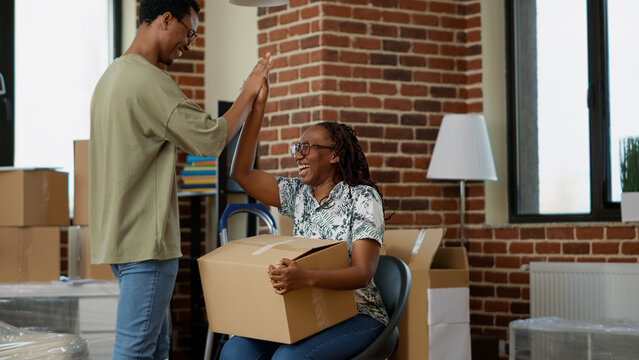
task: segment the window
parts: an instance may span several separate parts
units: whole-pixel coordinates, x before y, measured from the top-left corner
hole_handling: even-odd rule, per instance
[[[122,0],[70,0],[62,1],[34,0],[29,2],[21,1],[7,1],[13,6],[12,29],[11,34],[14,45],[8,52],[0,56],[12,64],[10,68],[12,87],[13,121],[11,134],[3,134],[3,138],[11,136],[12,149],[2,149],[3,165],[13,165],[19,167],[55,167],[69,173],[69,193],[71,207],[73,203],[73,140],[89,138],[89,112],[91,96],[96,83],[106,68],[118,53],[120,46],[119,16]]]
[[[626,30],[632,28],[634,11],[639,9],[639,2],[631,0],[515,0],[506,2],[508,59],[509,183],[510,218],[512,222],[619,220],[620,181],[619,176],[619,142],[622,137],[639,135],[639,121],[633,118],[633,94],[637,93],[639,71],[632,63],[639,51],[633,44],[632,33]]]

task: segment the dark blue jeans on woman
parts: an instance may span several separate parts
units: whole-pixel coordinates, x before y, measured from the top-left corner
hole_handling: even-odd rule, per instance
[[[361,352],[378,337],[384,329],[384,325],[378,321],[366,315],[358,315],[322,331],[312,336],[289,345],[267,341],[252,339],[239,336],[232,337],[224,346],[221,353],[221,360],[265,360],[269,359],[280,360],[348,360]]]

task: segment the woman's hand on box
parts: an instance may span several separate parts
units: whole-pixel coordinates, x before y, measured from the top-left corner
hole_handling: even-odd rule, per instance
[[[296,261],[284,258],[274,266],[270,264],[268,270],[269,277],[276,293],[282,295],[286,293],[309,285],[309,272],[297,263]]]

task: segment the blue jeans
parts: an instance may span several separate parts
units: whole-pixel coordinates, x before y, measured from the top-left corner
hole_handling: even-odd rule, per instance
[[[220,360],[264,360],[268,359],[287,360],[345,360],[350,359],[361,352],[377,338],[384,328],[383,324],[368,316],[361,314],[326,329],[314,335],[289,345],[237,336],[232,337],[224,346],[221,353]]]
[[[117,311],[115,344],[114,348],[113,359],[167,359],[169,355],[168,308],[174,287],[178,269],[178,258],[167,260],[151,260],[111,265],[111,270],[118,281],[120,290]]]

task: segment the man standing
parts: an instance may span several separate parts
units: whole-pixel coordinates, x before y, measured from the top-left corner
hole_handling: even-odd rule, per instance
[[[229,111],[216,120],[186,97],[169,75],[162,70],[190,48],[197,35],[199,5],[193,0],[142,0],[139,9],[140,24],[136,37],[127,51],[110,65],[96,85],[91,104],[90,164],[90,231],[92,263],[109,263],[120,288],[113,359],[167,359],[169,350],[168,317],[167,310],[172,294],[178,269],[178,259],[181,255],[179,218],[175,169],[177,148],[197,156],[217,156],[242,126],[248,115],[272,64],[269,54],[259,60],[247,78],[240,94]]]

